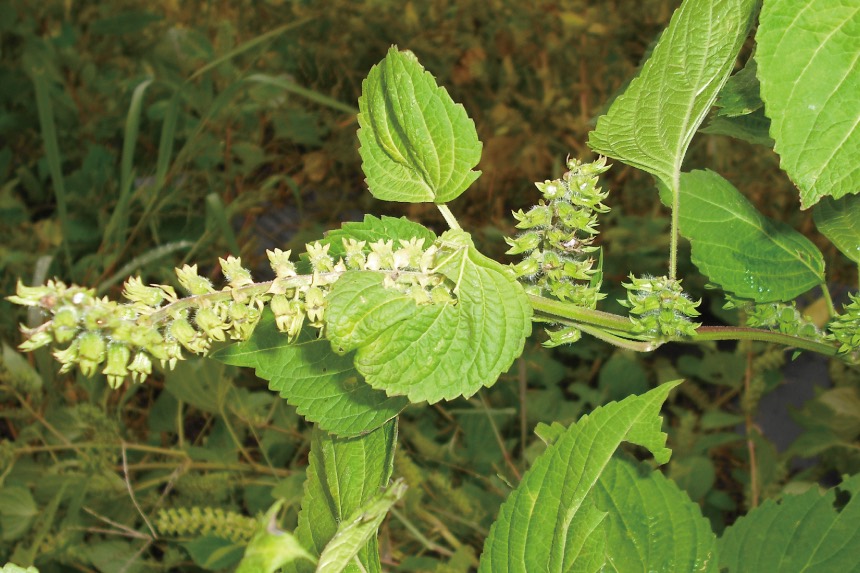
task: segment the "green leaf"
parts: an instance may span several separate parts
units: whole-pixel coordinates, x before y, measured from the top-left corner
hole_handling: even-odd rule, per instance
[[[29,489],[18,486],[7,486],[0,489],[0,539],[7,541],[18,539],[29,531],[30,526],[39,512],[35,501]]]
[[[383,60],[372,68],[362,85],[362,94],[359,100],[359,136],[362,165],[370,191],[376,198],[390,201],[444,203],[456,199],[481,173],[472,169],[480,160],[482,146],[473,123],[461,105],[454,103],[444,88],[439,87],[430,73],[425,71],[411,51],[400,52],[393,46]]]
[[[726,573],[773,571],[788,573],[807,571],[860,572],[857,548],[860,544],[860,475],[850,478],[822,495],[815,486],[800,496],[785,495],[779,502],[768,500],[729,527],[719,542],[720,570]]]
[[[681,235],[690,240],[692,247],[691,260],[711,281],[737,296],[760,302],[787,301],[824,282],[824,262],[822,254],[811,241],[784,223],[771,220],[760,214],[755,208],[733,185],[716,173],[708,170],[699,170],[681,174],[679,223]],[[665,192],[661,197],[667,202]]]
[[[718,112],[719,116],[734,117],[747,115],[763,108],[763,103],[760,97],[760,85],[756,75],[757,65],[754,58],[750,58],[742,69],[730,77],[720,92],[715,105],[720,108]]]
[[[379,493],[366,503],[352,516],[340,523],[336,534],[326,546],[319,558],[318,562],[317,571],[343,571],[363,547],[375,536],[380,525],[390,509],[405,493],[406,487],[404,481],[400,480],[393,484],[386,490]]]
[[[491,386],[522,351],[525,339],[531,332],[531,310],[524,292],[508,268],[480,254],[465,233],[458,235],[450,231],[442,237],[443,242],[457,239],[463,241],[450,249],[436,269],[450,281],[456,301],[418,305],[411,296],[396,289],[383,286],[383,278],[375,272],[352,272],[338,280],[328,298],[327,333],[335,352],[344,353],[355,350],[355,366],[372,387],[384,390],[389,396],[406,395],[411,402],[449,400],[459,396],[470,396],[483,386]]]
[[[622,161],[655,175],[671,188],[695,131],[705,118],[732,69],[737,54],[749,30],[756,0],[686,0],[675,13],[641,72],[622,95],[617,98],[606,115],[599,118],[596,129],[589,134],[589,146],[596,152]]]
[[[645,463],[636,463],[620,458],[613,458],[599,479],[595,491],[595,506],[606,514],[605,564],[611,563],[611,570],[626,572],[638,571],[701,572],[717,571],[716,538],[707,519],[702,516],[699,505],[695,503],[671,480],[658,471],[654,471]]]
[[[370,215],[365,215],[363,222],[351,222],[343,223],[340,229],[336,229],[328,232],[324,240],[319,241],[323,244],[331,244],[329,254],[336,258],[344,255],[343,239],[353,239],[357,241],[364,241],[369,244],[381,240],[406,240],[414,238],[423,238],[425,247],[432,245],[436,240],[436,235],[429,229],[404,217],[398,218],[384,216],[380,218]]]
[[[597,571],[608,565],[619,571],[708,571],[713,565],[713,537],[695,505],[670,482],[633,465],[611,458],[623,440],[647,448],[661,464],[668,461],[671,451],[665,447],[666,435],[661,432],[660,409],[670,390],[681,382],[665,383],[642,396],[633,396],[598,408],[563,432],[557,425],[541,427],[542,437],[552,443],[525,475],[517,488],[503,505],[486,541],[479,570],[483,572],[532,571]]]
[[[313,433],[302,506],[296,534],[303,546],[315,555],[319,555],[336,534],[340,524],[356,515],[370,500],[375,499],[380,489],[387,486],[393,470],[393,461],[397,432],[396,420],[392,420],[380,428],[366,435],[355,438],[340,438],[331,436],[316,428]],[[382,571],[378,553],[377,540],[372,536],[357,556],[365,572],[378,573]],[[297,562],[284,571],[302,573],[315,570],[305,562]],[[349,573],[357,573],[363,569],[351,564],[345,571]]]
[[[241,561],[246,546],[242,544],[215,536],[207,535],[195,539],[182,545],[188,553],[195,564],[203,569],[211,571],[220,571],[234,566]]]
[[[273,573],[280,570],[284,566],[298,562],[310,564],[315,561],[314,557],[305,550],[293,534],[277,528],[277,514],[284,501],[278,501],[268,510],[259,530],[255,534],[247,546],[244,556],[236,569],[236,573]]]
[[[856,263],[860,263],[860,197],[853,195],[836,200],[825,197],[814,207],[813,214],[815,223],[820,232],[826,236],[843,254]]]
[[[749,114],[730,117],[719,115],[712,117],[707,126],[701,129],[700,132],[711,135],[724,135],[754,144],[772,148],[774,143],[769,134],[770,121],[764,113],[762,108]]]
[[[11,563],[7,563],[0,569],[0,573],[39,573],[38,569],[34,567],[30,567],[24,568]]]
[[[257,376],[269,381],[269,388],[277,392],[303,416],[325,430],[341,436],[353,436],[374,430],[397,415],[409,403],[404,397],[388,397],[384,392],[371,388],[354,368],[352,356],[342,356],[333,352],[328,341],[316,338],[311,331],[305,330],[295,342],[289,343],[286,336],[278,330],[272,312],[267,308],[252,336],[249,340],[219,350],[211,356],[227,364],[254,368]]]
[[[837,198],[860,190],[860,164],[855,160],[860,153],[860,104],[856,95],[860,92],[860,67],[857,56],[857,39],[860,35],[860,19],[856,2],[827,0],[771,0],[764,3],[757,33],[758,74],[767,115],[772,119],[771,132],[782,167],[799,188],[802,208],[809,208],[827,194]]]

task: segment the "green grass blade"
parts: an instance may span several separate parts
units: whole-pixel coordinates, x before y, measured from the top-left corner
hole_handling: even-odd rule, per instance
[[[97,293],[100,296],[104,295],[111,286],[133,275],[137,270],[150,264],[175,252],[189,248],[195,244],[191,241],[185,240],[181,240],[164,244],[154,248],[141,255],[137,256],[126,264],[105,280],[101,281]]]
[[[139,130],[143,98],[147,89],[153,80],[148,79],[138,85],[133,92],[125,125],[120,170],[120,196],[105,233],[104,244],[123,245],[126,239],[128,229],[129,207],[132,183],[134,156]]]
[[[68,212],[64,178],[62,171],[62,162],[58,142],[52,103],[49,94],[49,87],[44,68],[40,66],[35,66],[30,69],[31,78],[34,84],[37,108],[42,135],[46,158],[56,198],[58,214],[61,226],[63,238],[62,245],[66,264],[70,269],[72,265],[71,253],[69,249]]]
[[[155,188],[152,194],[155,195],[163,188],[170,165],[171,156],[172,156],[178,117],[180,94],[181,92],[177,90],[171,99],[166,113],[163,122],[158,151],[155,178]]]
[[[220,236],[224,238],[231,252],[235,256],[239,256],[241,252],[236,238],[228,218],[225,207],[219,195],[213,192],[206,195],[206,220],[208,225],[210,221],[216,226]]]
[[[193,73],[188,79],[188,82],[217,67],[221,64],[235,57],[256,47],[265,42],[270,40],[286,31],[303,26],[313,18],[308,17],[286,24],[250,40],[237,47],[220,57],[208,63]]]
[[[256,73],[246,77],[245,81],[270,85],[307,99],[315,103],[329,107],[350,114],[355,115],[360,111],[354,107],[335,99],[310,89],[302,87],[289,80],[260,73]]]

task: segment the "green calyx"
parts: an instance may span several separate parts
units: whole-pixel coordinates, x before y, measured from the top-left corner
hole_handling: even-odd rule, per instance
[[[628,291],[628,300],[620,300],[619,303],[630,309],[630,319],[634,325],[634,333],[653,341],[658,342],[678,337],[693,337],[696,333],[696,329],[702,324],[692,322],[691,318],[700,315],[696,308],[701,301],[692,301],[682,288],[679,280],[666,277],[647,277],[637,278],[631,275],[631,283],[621,283]]]
[[[604,157],[592,163],[582,163],[574,158],[567,161],[568,170],[558,179],[535,183],[542,196],[540,202],[529,210],[512,213],[518,222],[516,227],[524,231],[519,236],[505,239],[510,247],[506,254],[520,254],[524,256],[522,261],[512,266],[516,275],[523,282],[528,293],[558,300],[593,309],[604,296],[600,291],[601,281],[594,254],[600,248],[592,244],[597,234],[598,216],[610,210],[602,201],[609,195],[598,186],[598,176],[609,168]],[[551,338],[544,345],[553,346],[574,342],[579,339],[579,331],[573,326],[549,333]]]

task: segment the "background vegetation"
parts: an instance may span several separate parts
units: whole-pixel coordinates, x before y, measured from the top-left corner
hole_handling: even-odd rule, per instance
[[[548,2],[538,9],[516,1],[345,2],[205,1],[39,2],[7,0],[0,2],[0,279],[3,294],[12,294],[17,276],[34,285],[53,275],[115,296],[124,277],[138,272],[146,282],[171,282],[175,265],[197,262],[206,267],[228,252],[255,264],[266,247],[292,248],[366,212],[403,214],[432,225],[441,222],[436,210],[409,205],[404,214],[371,202],[360,175],[354,111],[363,79],[392,43],[412,50],[476,121],[484,149],[477,188],[451,207],[487,252],[504,259],[502,235],[513,233],[510,211],[535,203],[534,182],[559,174],[566,154],[587,158],[586,135],[615,93],[631,78],[679,1]],[[0,299],[0,561],[35,562],[42,571],[165,571],[224,570],[237,561],[259,515],[277,499],[285,500],[284,528],[294,527],[309,445],[308,427],[284,401],[247,373],[209,361],[190,362],[114,393],[102,379],[59,375],[50,356],[17,354],[18,324],[37,320]],[[587,339],[551,354],[536,336],[510,373],[478,396],[404,413],[395,470],[411,488],[381,529],[382,558],[393,571],[469,571],[501,502],[544,445],[531,432],[537,422],[571,423],[594,407],[671,379],[688,378],[667,410],[673,458],[666,470],[702,507],[717,532],[761,501],[860,471],[860,376],[841,364],[798,359],[816,386],[791,414],[784,405],[786,354],[757,343],[668,348],[642,357]],[[620,165],[604,178],[613,212],[602,221],[608,307],[625,295],[619,284],[630,272],[664,274],[668,221],[648,177]],[[817,240],[811,217],[797,209],[797,191],[779,170],[777,157],[727,137],[699,135],[689,161],[715,166],[768,215],[785,221]],[[686,287],[706,299],[710,322],[738,320],[708,296],[689,262],[682,262]],[[857,278],[825,241],[817,241],[828,256],[829,275],[852,285]],[[770,425],[791,415],[797,424],[788,430]],[[815,318],[818,302],[810,298],[807,312]]]

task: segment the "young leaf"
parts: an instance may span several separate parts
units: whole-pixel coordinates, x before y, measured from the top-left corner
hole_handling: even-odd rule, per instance
[[[352,516],[341,522],[335,535],[325,548],[319,558],[318,562],[317,571],[343,571],[358,553],[376,533],[380,525],[390,509],[402,496],[405,492],[407,485],[401,480],[391,485],[387,490],[380,492],[364,505]]]
[[[740,519],[727,529],[719,542],[720,570],[729,573],[772,571],[787,573],[809,571],[860,572],[857,549],[860,544],[860,530],[856,525],[860,520],[860,476],[854,476],[822,495],[815,486],[802,495],[785,495],[779,503],[769,500]]]
[[[293,534],[277,529],[277,514],[282,504],[282,500],[269,509],[260,528],[251,540],[235,573],[273,573],[288,564],[301,560],[308,562],[313,562],[315,558],[302,547]],[[229,547],[223,548],[229,551]]]
[[[808,208],[827,195],[839,198],[860,189],[860,166],[856,160],[860,150],[860,131],[858,127],[860,76],[857,54],[857,39],[860,33],[857,2],[835,2],[831,0],[772,0],[764,3],[757,35],[758,74],[767,115],[772,119],[771,132],[783,168],[799,188],[802,208]]]
[[[336,534],[339,526],[343,521],[356,515],[358,511],[377,495],[380,489],[387,486],[393,469],[393,461],[397,432],[396,420],[392,420],[380,428],[364,436],[348,439],[333,437],[318,429],[313,432],[307,475],[296,534],[304,547],[308,548],[314,555],[319,555]],[[351,565],[344,571],[351,573],[362,571],[369,573],[378,573],[382,570],[379,558],[376,538],[373,535],[357,555],[362,567]],[[293,562],[293,568],[285,568],[287,572],[305,573],[315,569],[304,562]]]
[[[480,160],[482,145],[478,138],[474,123],[467,115],[462,105],[455,104],[444,88],[439,87],[430,73],[425,71],[412,52],[400,52],[393,46],[384,59],[372,69],[362,84],[362,94],[359,100],[359,136],[362,165],[370,191],[376,198],[388,201],[445,203],[458,197],[481,173],[472,169]]]
[[[641,72],[622,95],[615,100],[608,113],[599,119],[596,128],[589,136],[589,145],[595,152],[617,159],[653,174],[671,188],[693,135],[706,116],[721,88],[728,78],[740,47],[749,32],[755,0],[685,0],[675,13]]]
[[[383,390],[390,396],[405,395],[411,402],[449,400],[459,396],[470,396],[483,386],[491,386],[522,351],[525,339],[531,332],[531,310],[523,290],[506,267],[480,254],[463,233],[465,243],[453,250],[437,268],[454,286],[455,301],[418,305],[409,294],[384,286],[382,277],[373,272],[352,272],[338,280],[328,298],[327,334],[336,353],[355,351],[355,366],[372,387]]]
[[[679,223],[681,235],[690,240],[692,247],[692,261],[710,280],[733,294],[759,302],[788,301],[824,281],[824,262],[822,254],[811,241],[787,225],[764,217],[733,185],[716,173],[708,170],[697,170],[681,175]],[[664,193],[664,202],[669,200]]]
[[[814,207],[813,214],[815,223],[820,232],[826,236],[841,252],[856,263],[860,263],[860,196],[850,195],[837,200],[825,197]]]
[[[655,529],[666,524],[634,522],[612,524],[612,520],[624,520],[634,515],[648,515],[648,507],[626,515],[614,510],[615,496],[622,500],[632,493],[624,486],[620,492],[612,492],[613,479],[624,480],[623,474],[606,474],[609,481],[598,485],[620,443],[625,441],[645,447],[652,452],[659,464],[668,461],[671,451],[665,447],[666,435],[661,432],[660,409],[670,390],[681,382],[677,381],[664,384],[641,396],[632,396],[596,409],[559,435],[557,426],[543,426],[543,436],[553,443],[525,475],[517,488],[503,505],[486,541],[479,570],[485,572],[500,573],[510,571],[596,571],[619,555],[635,553],[640,549],[617,547],[606,540],[618,538],[613,528],[625,528],[634,546],[645,547],[652,525]],[[668,563],[686,550],[688,567],[679,561],[676,568],[648,562],[646,570],[707,570],[691,566],[709,551],[707,540],[698,541],[699,525],[695,539],[686,538],[679,550],[668,546],[656,549],[661,562]],[[670,540],[675,528],[689,527],[692,512],[685,510],[671,517]],[[649,484],[635,494],[640,496],[663,486]],[[628,571],[633,569],[621,567],[616,570]]]
[[[267,309],[249,340],[219,350],[211,356],[227,364],[256,368],[256,376],[269,381],[269,388],[280,393],[302,416],[318,424],[320,428],[340,436],[354,436],[374,430],[397,415],[408,403],[404,397],[387,397],[384,392],[371,388],[354,368],[352,357],[335,354],[326,340],[316,338],[306,330],[295,342],[289,343],[285,335],[278,330],[272,313]]]

